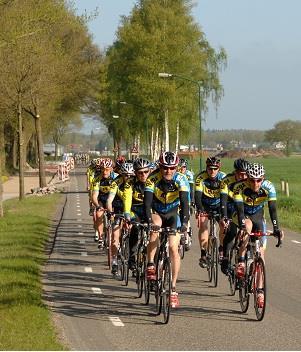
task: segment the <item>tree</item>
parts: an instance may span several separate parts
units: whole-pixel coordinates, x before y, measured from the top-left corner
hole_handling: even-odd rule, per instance
[[[269,130],[265,133],[265,139],[270,142],[281,142],[285,145],[286,155],[289,156],[291,151],[291,148],[294,143],[294,142],[299,141],[300,143],[301,137],[301,122],[299,121],[288,120],[284,120],[279,122],[275,125],[273,129]]]

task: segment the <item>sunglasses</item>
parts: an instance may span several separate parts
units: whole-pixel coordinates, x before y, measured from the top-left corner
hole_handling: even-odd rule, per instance
[[[257,178],[259,179],[253,178],[249,178],[250,181],[255,183],[259,183],[263,181],[263,178]]]
[[[162,166],[162,168],[164,171],[171,170],[172,170],[172,171],[176,169],[176,167],[174,167]]]
[[[218,170],[218,168],[216,167],[209,167],[207,168],[211,171]]]
[[[137,174],[140,175],[146,174],[149,173],[149,170],[145,170],[143,171],[137,171]]]

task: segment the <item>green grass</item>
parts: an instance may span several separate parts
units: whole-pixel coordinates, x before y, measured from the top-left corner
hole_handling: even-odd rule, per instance
[[[300,177],[301,173],[301,158],[297,156],[293,156],[289,157],[277,158],[272,157],[266,158],[259,158],[247,159],[251,162],[258,162],[264,165],[266,172],[266,178],[270,180],[275,185],[277,193],[277,200],[278,216],[281,227],[289,228],[298,232],[301,232],[301,224],[300,220],[301,216],[301,181]],[[227,173],[233,171],[233,163],[234,159],[222,158],[222,166],[221,170]],[[288,181],[290,194],[290,198],[281,193],[281,179]],[[199,159],[197,158],[191,160],[192,168],[196,174],[199,172]],[[203,160],[203,165],[205,165],[205,157]]]
[[[47,307],[42,301],[41,269],[46,260],[45,247],[49,232],[49,224],[61,196],[56,194],[42,197],[31,197],[20,202],[15,200],[9,200],[4,203],[5,216],[0,219],[0,278],[1,282],[0,289],[0,316],[0,350],[65,350],[59,342],[51,318],[51,314]]]

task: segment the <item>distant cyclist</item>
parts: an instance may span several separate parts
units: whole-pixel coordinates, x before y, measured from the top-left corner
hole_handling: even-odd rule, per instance
[[[221,163],[217,157],[212,156],[207,158],[206,163],[206,170],[202,171],[196,178],[195,197],[195,205],[196,205],[199,228],[199,241],[201,253],[201,256],[199,260],[199,265],[203,268],[207,268],[207,261],[208,239],[209,235],[208,228],[208,215],[212,212],[220,213],[220,187],[222,179],[227,175],[225,173],[220,171]],[[219,251],[222,255],[223,231],[220,230],[220,244]]]

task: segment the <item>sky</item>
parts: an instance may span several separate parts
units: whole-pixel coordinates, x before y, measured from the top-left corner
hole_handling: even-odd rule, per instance
[[[192,12],[195,20],[200,26],[211,46],[217,50],[222,47],[226,50],[228,57],[228,63],[226,69],[219,74],[224,90],[224,95],[220,102],[217,113],[213,105],[209,103],[209,109],[203,129],[248,129],[265,130],[272,129],[277,122],[288,119],[301,121],[301,99],[299,89],[301,81],[301,26],[300,22],[301,6],[301,0],[194,0],[195,6]],[[93,35],[95,43],[102,49],[110,45],[114,42],[117,29],[120,23],[120,16],[129,15],[136,1],[132,0],[73,0],[79,14],[83,14],[85,10],[89,13],[98,7],[99,14],[97,18],[89,23],[89,30]]]

